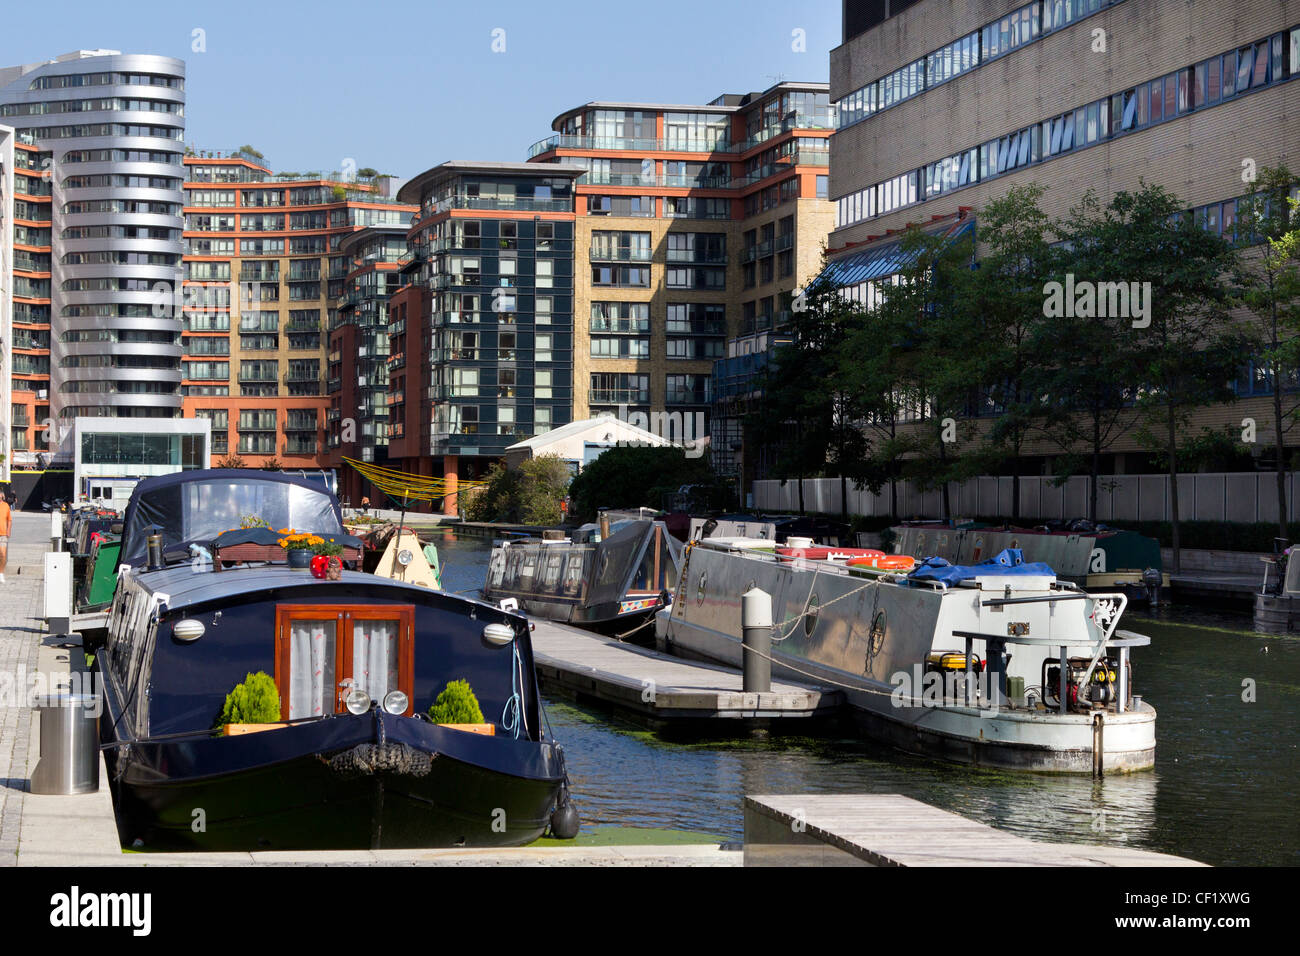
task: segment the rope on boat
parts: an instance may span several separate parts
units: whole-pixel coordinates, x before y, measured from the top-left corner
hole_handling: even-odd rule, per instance
[[[520,733],[523,708],[519,689],[522,684],[522,663],[520,659],[517,642],[512,642],[512,669],[511,688],[512,692],[503,709],[502,718],[502,729],[513,734],[514,738],[518,739]]]
[[[655,623],[655,619],[652,615],[649,619],[626,632],[621,633],[617,633],[613,635],[616,639],[622,642],[627,638],[641,630]]]
[[[780,643],[792,635],[798,623],[807,616],[815,590],[816,577],[820,573],[819,569],[813,568],[813,579],[810,583],[809,590],[802,609],[798,614],[778,623],[773,625],[774,630],[785,629],[788,624],[789,629],[783,630],[779,637],[773,637],[773,643]],[[874,589],[876,593],[872,611],[873,618],[879,595],[879,588],[884,581],[883,577],[852,589],[828,601],[818,604],[817,608],[818,612],[839,602],[868,589]]]

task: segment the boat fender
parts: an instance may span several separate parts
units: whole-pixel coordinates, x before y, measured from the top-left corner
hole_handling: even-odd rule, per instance
[[[567,780],[561,787],[556,806],[550,817],[550,824],[551,836],[556,839],[567,840],[574,839],[578,834],[580,827],[580,819],[575,805],[571,800]]]

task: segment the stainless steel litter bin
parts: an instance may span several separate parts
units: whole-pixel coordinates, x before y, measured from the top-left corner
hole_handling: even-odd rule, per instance
[[[99,788],[98,716],[98,699],[91,694],[59,694],[38,698],[34,702],[40,718],[40,757],[31,779],[31,792],[41,794],[76,794],[96,792]]]

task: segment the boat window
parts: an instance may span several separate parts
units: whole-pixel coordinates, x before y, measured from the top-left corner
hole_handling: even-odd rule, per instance
[[[564,561],[564,550],[551,545],[552,551],[547,554],[545,568],[541,584],[542,588],[549,590],[555,588],[559,583],[561,571]]]
[[[565,568],[562,591],[565,595],[574,597],[578,596],[581,590],[583,578],[585,551],[575,550],[571,551]]]
[[[524,553],[520,570],[519,581],[521,589],[530,589],[536,574],[539,556],[535,549],[528,549]]]
[[[505,558],[504,554],[497,552],[492,556],[490,564],[490,582],[489,586],[494,589],[501,586],[504,574],[505,564]]]
[[[281,605],[277,607],[275,681],[280,691],[282,718],[289,720],[345,712],[344,697],[353,689],[364,691],[378,704],[389,691],[402,690],[408,695],[408,715],[413,707],[413,605]]]

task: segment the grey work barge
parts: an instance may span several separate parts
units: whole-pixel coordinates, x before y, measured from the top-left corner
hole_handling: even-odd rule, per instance
[[[557,623],[535,619],[532,639],[536,668],[543,687],[613,706],[653,722],[726,719],[763,720],[831,716],[844,705],[843,695],[834,689],[773,679],[770,693],[745,693],[740,670],[686,660]]]
[[[1067,866],[1202,866],[1194,860],[1126,847],[1047,843],[1030,840],[898,794],[747,795],[744,800],[745,866]]]

